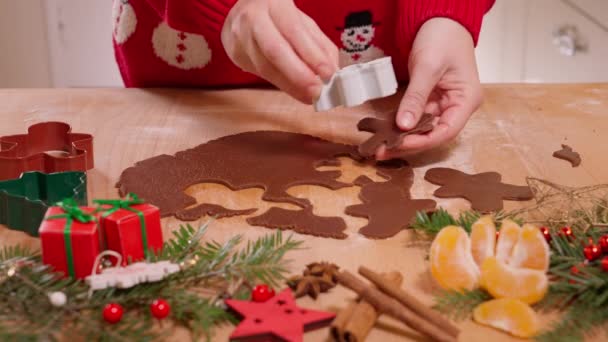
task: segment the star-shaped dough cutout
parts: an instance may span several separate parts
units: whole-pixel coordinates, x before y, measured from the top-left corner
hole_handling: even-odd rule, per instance
[[[502,183],[500,174],[495,172],[487,172],[471,175],[457,170],[446,168],[434,168],[427,171],[424,178],[431,183],[442,186],[434,192],[434,196],[441,198],[463,198],[469,201],[472,209],[483,213],[494,212],[503,210],[503,200],[524,201],[531,200],[534,196],[529,186],[519,186]]]
[[[286,289],[267,301],[261,303],[248,301],[232,300],[225,300],[226,305],[244,317],[244,318],[230,336],[230,339],[254,339],[259,340],[265,338],[268,340],[274,337],[284,341],[302,341],[304,331],[316,329],[329,324],[335,317],[334,313],[305,309],[297,306],[291,290]]]

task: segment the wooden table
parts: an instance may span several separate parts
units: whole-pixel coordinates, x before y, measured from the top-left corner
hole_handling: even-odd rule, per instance
[[[355,108],[316,113],[308,106],[298,104],[283,94],[268,90],[191,91],[182,90],[65,89],[61,90],[0,90],[0,135],[24,133],[29,125],[44,121],[64,121],[71,124],[75,132],[92,133],[95,137],[96,168],[89,173],[89,198],[112,198],[118,196],[114,185],[123,170],[137,161],[163,153],[169,154],[201,144],[211,139],[239,132],[263,129],[308,133],[338,142],[357,143],[368,135],[356,131],[357,120],[369,114],[386,115],[395,109],[399,100],[397,96]],[[493,85],[485,87],[486,103],[473,117],[455,142],[438,150],[411,159],[415,168],[415,183],[411,192],[415,198],[429,198],[436,187],[422,180],[424,173],[429,167],[448,166],[467,172],[499,171],[507,183],[523,184],[527,175],[575,186],[608,183],[608,84],[584,85]],[[292,253],[294,273],[299,273],[305,264],[312,261],[328,260],[354,272],[361,264],[381,271],[398,270],[404,273],[404,287],[430,305],[436,288],[429,273],[426,258],[429,244],[418,243],[411,232],[405,231],[388,240],[368,240],[356,232],[366,221],[343,214],[344,207],[358,202],[356,187],[334,191],[312,186],[300,186],[289,190],[293,194],[310,198],[318,215],[341,215],[348,225],[346,241],[300,235],[296,238],[306,241],[306,250]],[[261,190],[253,189],[234,192],[220,185],[203,184],[187,189],[200,201],[223,204],[231,208],[257,207],[261,212],[269,208],[269,203],[261,203]],[[242,217],[221,220],[213,225],[207,236],[222,242],[236,234],[243,234],[248,240],[268,233],[267,229],[248,226]],[[371,332],[371,341],[422,340],[421,336],[384,317],[382,327]],[[315,301],[301,298],[299,305],[335,311],[346,305],[345,298],[354,298],[354,294],[341,287]],[[462,322],[461,341],[507,341],[508,336],[470,322]],[[550,155],[565,142],[581,153],[583,164],[576,169]],[[0,227],[0,245],[20,243],[38,247],[40,241]],[[375,178],[373,170],[355,166],[345,159],[343,180],[352,180],[361,173]],[[439,204],[454,212],[469,207],[464,200],[438,200]],[[308,341],[326,340],[327,329],[305,334]],[[163,222],[166,236],[181,223],[170,217]],[[226,340],[232,328],[226,327],[217,331],[217,341]],[[509,203],[507,209],[518,205]]]

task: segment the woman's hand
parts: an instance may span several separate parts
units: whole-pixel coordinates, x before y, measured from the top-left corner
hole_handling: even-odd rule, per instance
[[[446,18],[435,18],[426,22],[419,31],[415,39],[409,59],[408,66],[410,81],[397,113],[397,125],[404,130],[409,130],[416,126],[423,113],[430,113],[439,118],[432,132],[424,135],[410,135],[405,137],[400,147],[396,150],[387,151],[382,146],[376,155],[379,160],[395,158],[416,153],[436,147],[456,137],[463,128],[472,114],[482,103],[482,92],[477,69],[473,40],[469,32],[457,22]]]
[[[298,9],[292,0],[239,0],[227,17],[221,33],[222,42],[229,57],[240,68],[263,78],[302,102],[309,104],[319,96],[323,80],[329,79],[338,69],[338,49],[312,19]]]

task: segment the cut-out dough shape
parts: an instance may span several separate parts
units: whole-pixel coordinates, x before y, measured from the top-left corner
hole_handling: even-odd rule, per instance
[[[554,152],[553,157],[567,161],[571,163],[572,167],[577,167],[579,166],[581,162],[581,158],[579,153],[575,152],[570,146],[562,144],[562,149]]]
[[[250,225],[279,229],[290,229],[296,232],[306,234],[323,237],[329,237],[339,239],[344,239],[348,236],[342,232],[346,229],[346,225],[344,221],[341,217],[322,217],[313,214],[312,207],[299,210],[290,210],[274,207],[263,214],[259,216],[248,218],[247,221]]]
[[[318,98],[314,105],[316,111],[325,111],[340,106],[352,107],[362,104],[367,101],[392,95],[396,93],[398,85],[392,62],[390,57],[384,57],[365,63],[353,64],[342,69],[335,73],[327,84],[324,85]]]
[[[435,168],[427,171],[424,178],[431,183],[442,186],[434,192],[435,196],[441,198],[463,198],[469,201],[472,209],[484,213],[499,211],[503,209],[503,200],[524,201],[530,200],[534,197],[531,189],[527,186],[519,186],[502,183],[500,174],[495,172],[488,172],[471,175],[457,170],[446,168]]]
[[[358,124],[358,130],[375,134],[367,140],[360,144],[358,150],[361,155],[366,158],[374,156],[381,145],[386,145],[387,150],[391,150],[400,146],[402,141],[405,136],[415,134],[424,134],[432,131],[434,127],[433,123],[434,117],[430,114],[424,114],[419,121],[416,127],[408,131],[404,131],[398,127],[394,119],[387,120],[369,117],[361,120]]]
[[[417,211],[432,211],[436,206],[436,201],[424,199],[411,199],[409,191],[413,183],[413,170],[404,162],[391,161],[390,165],[386,163],[382,164],[377,174],[388,181],[382,182],[374,182],[366,176],[359,177],[354,183],[362,187],[359,197],[363,203],[347,207],[345,211],[348,215],[365,218],[370,221],[358,231],[366,237],[377,239],[389,238],[409,227]]]
[[[175,214],[197,203],[195,199],[183,192],[190,186],[202,183],[217,183],[225,185],[234,191],[249,188],[264,188],[263,200],[274,202],[288,202],[304,208],[311,206],[307,199],[293,197],[286,192],[288,188],[299,185],[317,185],[335,190],[353,185],[338,181],[341,171],[320,171],[315,168],[323,166],[340,166],[339,156],[349,156],[354,159],[359,159],[355,146],[330,142],[313,136],[301,134],[276,131],[255,131],[226,136],[178,153],[174,156],[162,155],[144,160],[123,171],[117,184],[120,194],[134,193],[149,203],[159,207],[163,217]],[[201,209],[200,214],[205,214]]]

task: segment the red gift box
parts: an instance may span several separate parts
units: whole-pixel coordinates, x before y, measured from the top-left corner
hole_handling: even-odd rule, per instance
[[[48,209],[39,231],[42,249],[42,263],[52,266],[57,272],[62,272],[67,276],[78,278],[84,278],[92,273],[92,268],[97,257],[102,252],[101,236],[96,218],[93,214],[96,209],[88,207],[78,207],[75,202],[65,201]]]
[[[103,206],[99,216],[100,222],[104,232],[107,249],[115,251],[122,255],[124,264],[141,260],[149,253],[156,254],[160,252],[163,246],[163,239],[160,218],[160,211],[158,207],[144,203],[134,195],[130,194],[125,200],[94,200],[95,203]]]

